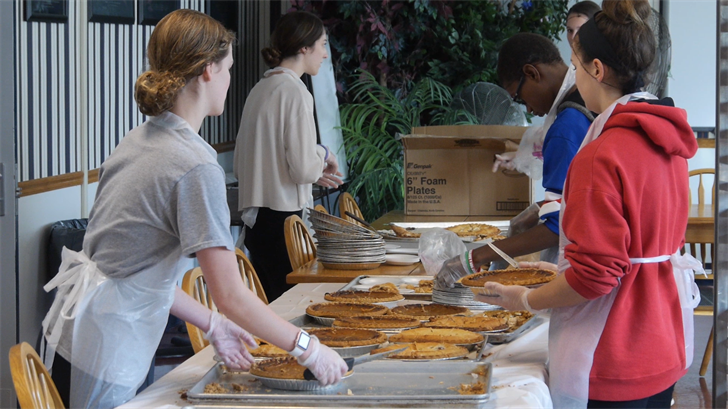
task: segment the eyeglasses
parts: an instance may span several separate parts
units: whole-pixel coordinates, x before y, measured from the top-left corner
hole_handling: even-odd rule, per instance
[[[512,100],[516,103],[524,105],[528,105],[526,103],[520,96],[521,89],[524,83],[525,77],[525,75],[522,75],[518,84],[515,94],[513,95]]]

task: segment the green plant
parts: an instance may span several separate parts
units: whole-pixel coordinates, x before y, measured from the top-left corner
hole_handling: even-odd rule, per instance
[[[357,198],[365,219],[372,221],[390,210],[403,209],[404,201],[403,150],[399,135],[409,134],[413,127],[425,125],[454,124],[470,124],[478,122],[467,112],[448,108],[453,94],[449,87],[427,77],[414,83],[405,93],[397,93],[380,84],[373,75],[367,72],[361,72],[359,77],[353,81],[350,92],[355,102],[340,106],[341,125],[349,167],[350,184],[347,190]]]
[[[381,85],[405,94],[412,86],[408,83],[428,76],[457,91],[476,81],[496,82],[495,71],[498,49],[507,38],[518,32],[534,32],[556,40],[565,27],[568,0],[470,0],[466,1],[448,0],[361,0],[347,1],[313,0],[291,0],[294,8],[313,12],[321,17],[328,30],[340,96],[343,101],[352,101],[350,90],[352,74],[358,70],[369,71]]]

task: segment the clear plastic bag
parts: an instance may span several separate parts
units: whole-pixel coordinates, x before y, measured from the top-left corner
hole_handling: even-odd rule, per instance
[[[439,272],[444,262],[463,253],[467,250],[464,243],[456,234],[451,231],[440,228],[434,228],[422,234],[419,240],[418,254],[427,274],[434,276]]]

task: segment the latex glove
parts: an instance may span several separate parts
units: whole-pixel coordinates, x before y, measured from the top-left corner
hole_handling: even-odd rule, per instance
[[[501,154],[495,154],[496,161],[495,159],[492,170],[494,173],[498,171],[499,167],[509,170],[515,170],[515,165],[513,161],[516,155],[515,151],[510,152],[505,152]]]
[[[442,289],[453,288],[456,281],[466,275],[475,273],[473,266],[469,262],[472,250],[447,260],[443,265],[440,270],[436,275],[434,279],[435,284],[435,288]]]
[[[338,383],[348,370],[347,365],[337,352],[326,346],[320,343],[317,337],[311,335],[311,341],[308,349],[311,350],[310,354],[303,362],[299,356],[298,360],[299,364],[308,368],[317,378],[321,387]]]
[[[242,370],[247,371],[254,362],[254,359],[246,347],[246,343],[252,350],[258,347],[253,336],[233,322],[217,312],[213,311],[211,315],[209,329],[204,338],[210,341],[210,344],[214,347],[216,354],[227,367],[234,370]]]
[[[516,311],[525,310],[532,313],[536,312],[530,307],[527,296],[533,290],[524,286],[506,285],[494,282],[486,282],[484,285],[486,295],[476,295],[474,298],[475,300],[491,304],[498,305],[510,311]]]

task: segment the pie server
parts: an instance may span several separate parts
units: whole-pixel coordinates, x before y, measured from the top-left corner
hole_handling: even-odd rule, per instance
[[[354,366],[375,360],[381,359],[385,358],[390,355],[405,351],[407,347],[397,349],[383,352],[375,354],[364,355],[354,358],[344,358],[349,370],[352,370]],[[304,380],[315,380],[317,379],[313,373],[307,368],[304,373]]]

